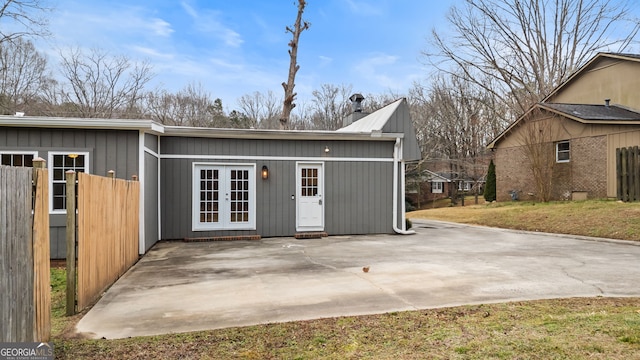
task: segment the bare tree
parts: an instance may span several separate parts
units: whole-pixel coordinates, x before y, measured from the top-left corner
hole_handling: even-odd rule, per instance
[[[102,50],[92,49],[89,53],[85,53],[79,49],[71,49],[68,53],[61,52],[61,75],[67,82],[58,85],[55,100],[70,105],[73,109],[73,116],[111,118],[115,116],[127,118],[133,111],[137,115],[136,106],[141,99],[144,87],[153,77],[150,65],[146,62],[133,62],[126,56],[112,56]]]
[[[265,95],[257,91],[250,95],[246,94],[239,98],[237,103],[240,110],[243,114],[247,116],[250,126],[268,129],[274,129],[278,128],[278,120],[280,115],[279,106],[281,100],[272,91],[268,91]]]
[[[284,96],[282,112],[280,119],[280,130],[287,129],[292,109],[296,106],[294,102],[296,94],[294,91],[296,74],[300,67],[297,63],[297,54],[300,34],[305,30],[309,28],[310,24],[306,21],[301,20],[306,4],[306,0],[298,0],[298,10],[296,20],[293,29],[287,26],[286,31],[292,33],[292,39],[287,46],[289,46],[290,64],[287,82],[282,84],[284,91]]]
[[[534,195],[538,201],[546,202],[550,201],[552,194],[552,188],[554,173],[554,167],[556,163],[554,144],[553,141],[554,135],[557,131],[557,121],[553,121],[555,117],[546,117],[548,118],[537,119],[525,122],[518,137],[521,151],[527,160],[527,165],[531,173],[533,184],[535,191]]]
[[[477,195],[480,183],[486,173],[488,162],[486,154],[485,145],[496,133],[492,132],[492,111],[488,110],[487,99],[487,94],[476,87],[472,82],[466,81],[461,77],[443,75],[435,78],[430,88],[425,89],[415,84],[411,93],[412,97],[410,101],[412,114],[425,161],[430,169],[447,176],[456,184],[465,181],[473,181]],[[451,189],[452,202],[456,200],[457,192],[457,185]]]
[[[44,55],[38,52],[32,42],[21,38],[17,38],[12,41],[8,41],[0,44],[0,107],[3,114],[12,114],[18,111],[27,111],[26,107],[34,104],[43,90],[43,88],[51,79],[50,75],[47,71],[47,60]]]
[[[51,11],[51,8],[46,5],[46,1],[42,0],[5,0],[0,5],[0,20],[2,23],[0,27],[0,44],[22,38],[27,37],[49,36],[48,25],[48,19],[43,15]]]
[[[344,116],[348,115],[351,109],[349,98],[352,92],[352,86],[348,85],[337,86],[329,84],[322,84],[319,90],[314,90],[312,93],[313,97],[312,102],[313,102],[311,119],[312,125],[314,129],[331,130],[335,130],[342,127],[342,120]]]
[[[165,90],[158,90],[146,94],[145,98],[146,102],[146,111],[153,119],[166,125],[225,128],[234,125],[241,126],[242,116],[237,113],[234,118],[236,121],[232,124],[224,113],[222,102],[220,99],[212,99],[211,95],[205,91],[201,84],[190,83],[181,90],[174,94],[170,93]]]
[[[434,49],[423,52],[428,61],[440,70],[469,80],[493,96],[497,105],[508,105],[511,111],[506,112],[496,111],[497,115],[507,116],[506,121],[512,120],[546,95],[598,51],[623,51],[637,39],[640,22],[629,15],[629,2],[622,0],[527,0],[522,1],[500,0],[465,0],[461,7],[452,7],[447,17],[454,34],[449,37],[435,28],[432,32],[433,37],[432,44]]]

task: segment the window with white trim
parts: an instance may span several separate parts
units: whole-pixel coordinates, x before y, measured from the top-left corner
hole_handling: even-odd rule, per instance
[[[193,216],[193,231],[218,230],[254,230],[256,225],[256,199],[255,189],[256,175],[255,164],[248,165],[242,164],[194,164],[193,173],[193,198],[192,202]]]
[[[0,165],[12,166],[21,167],[32,167],[33,165],[32,161],[37,156],[37,152],[25,151],[0,151]]]
[[[570,143],[567,139],[567,141],[561,141],[556,143],[556,162],[569,162],[570,160]]]
[[[432,181],[431,184],[431,192],[434,193],[443,193],[443,182],[441,181]]]
[[[89,173],[89,152],[83,152],[71,153],[69,152],[49,152],[49,158],[48,165],[51,182],[51,208],[52,212],[62,212],[66,210],[66,177],[65,173],[70,170],[77,172]]]

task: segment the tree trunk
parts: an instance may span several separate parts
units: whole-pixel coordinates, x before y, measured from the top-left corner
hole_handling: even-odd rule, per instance
[[[306,0],[298,0],[298,11],[296,21],[293,29],[287,26],[285,31],[292,33],[293,37],[289,44],[290,65],[287,83],[282,83],[285,92],[282,113],[280,119],[280,130],[284,130],[287,129],[291,112],[295,105],[294,101],[297,94],[293,92],[295,84],[295,76],[300,67],[297,63],[297,55],[299,38],[301,33],[309,27],[309,23],[301,20],[306,4]]]

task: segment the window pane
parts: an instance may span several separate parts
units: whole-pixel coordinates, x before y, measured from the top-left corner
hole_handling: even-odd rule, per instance
[[[56,167],[61,167],[63,164],[63,155],[53,155],[53,166]]]

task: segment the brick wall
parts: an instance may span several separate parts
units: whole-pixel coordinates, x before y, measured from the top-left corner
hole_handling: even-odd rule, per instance
[[[572,191],[586,191],[588,198],[606,198],[606,136],[571,139],[571,161],[567,163],[556,163],[553,170],[552,200],[560,200],[571,199]],[[497,201],[511,201],[510,191],[517,190],[520,200],[535,200],[535,185],[532,178],[531,171],[521,149],[517,147],[510,148],[496,148],[495,154]]]
[[[607,198],[607,137],[604,136],[579,138],[571,140],[571,160],[573,176],[573,191],[588,191],[588,198]]]
[[[496,201],[511,201],[511,191],[516,189],[520,200],[529,200],[529,193],[533,193],[535,188],[532,180],[530,171],[526,161],[523,157],[521,149],[513,147],[511,148],[499,148],[495,150],[496,182]]]

